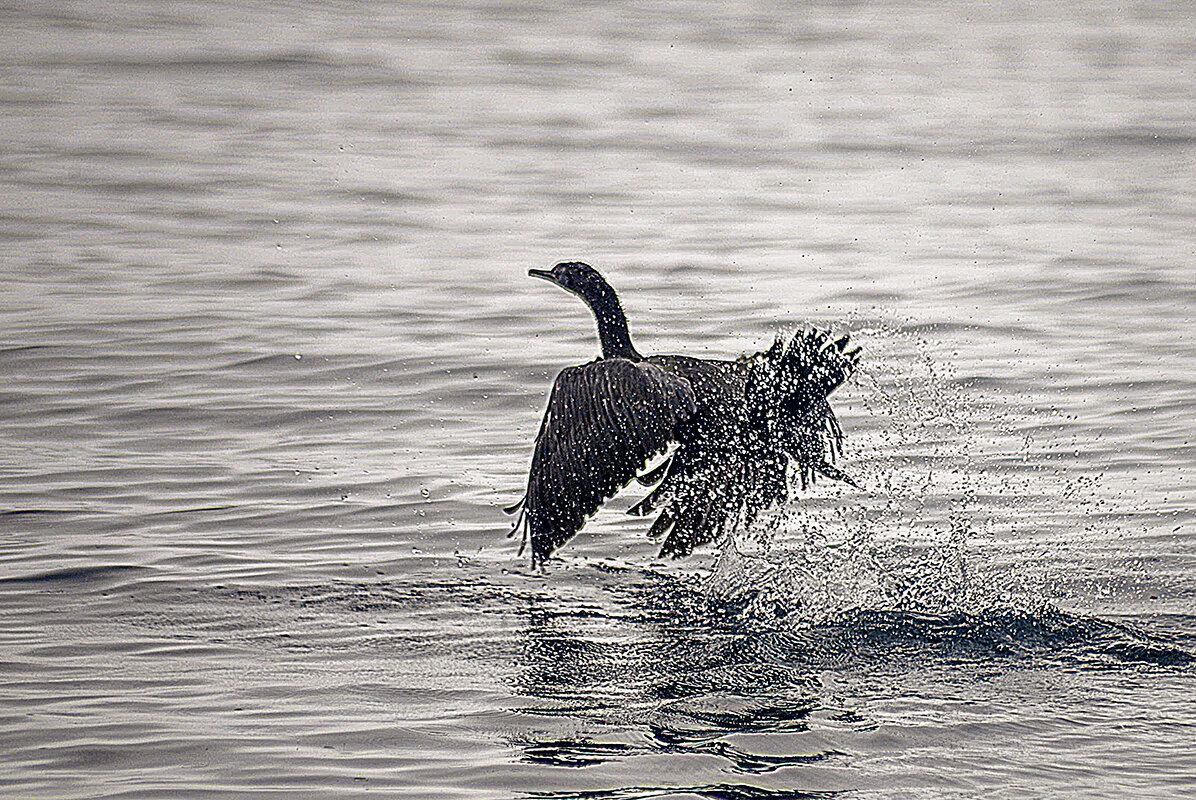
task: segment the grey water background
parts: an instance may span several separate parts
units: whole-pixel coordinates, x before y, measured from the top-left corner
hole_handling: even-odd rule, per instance
[[[5,2],[0,70],[0,793],[11,798],[308,797],[597,798],[1192,797],[1196,783],[1196,546],[1193,430],[1196,426],[1196,14],[1184,3],[131,3]],[[577,300],[525,274],[569,257],[598,265],[622,293],[640,349],[724,358],[766,347],[777,330],[811,323],[851,333],[867,352],[862,371],[834,397],[849,440],[842,465],[864,488],[820,484],[728,552],[660,563],[643,521],[621,514],[637,493],[612,501],[542,575],[529,570],[498,508],[518,498],[553,374],[597,353],[590,317]]]

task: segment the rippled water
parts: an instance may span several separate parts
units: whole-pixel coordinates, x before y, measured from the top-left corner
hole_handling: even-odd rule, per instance
[[[1184,4],[563,4],[33,3],[8,6],[0,33],[0,375],[0,789],[17,798],[299,797],[628,798],[1183,797],[1196,781],[1196,489],[1196,335],[1196,17]],[[810,323],[850,332],[867,349],[864,369],[835,398],[848,439],[844,466],[865,488],[821,484],[734,552],[659,563],[643,521],[621,515],[636,493],[612,502],[542,575],[529,570],[498,507],[517,499],[553,374],[597,352],[585,307],[525,273],[568,257],[594,262],[621,291],[641,350],[725,357],[765,347],[776,329]]]

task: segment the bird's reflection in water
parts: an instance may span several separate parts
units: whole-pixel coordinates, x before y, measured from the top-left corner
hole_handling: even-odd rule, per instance
[[[517,742],[524,762],[557,767],[588,768],[618,759],[695,757],[692,777],[756,776],[751,785],[716,781],[683,789],[691,796],[729,798],[829,796],[759,787],[761,776],[830,760],[842,754],[806,740],[810,716],[821,705],[822,684],[815,670],[783,658],[778,630],[748,630],[741,618],[709,605],[696,582],[651,573],[625,571],[603,587],[618,601],[610,604],[530,596],[522,609],[525,620],[522,667],[515,676],[515,692],[528,700],[519,711],[544,722],[540,733]],[[615,792],[556,794],[544,796],[580,798],[660,796],[661,788],[642,787]]]

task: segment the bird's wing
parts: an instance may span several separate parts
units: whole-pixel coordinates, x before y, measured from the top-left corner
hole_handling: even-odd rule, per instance
[[[513,531],[523,522],[531,541],[533,565],[541,563],[576,533],[602,502],[631,481],[651,456],[664,450],[674,437],[677,426],[697,411],[695,393],[689,381],[656,365],[610,357],[563,370],[556,379],[534,449],[523,512]]]

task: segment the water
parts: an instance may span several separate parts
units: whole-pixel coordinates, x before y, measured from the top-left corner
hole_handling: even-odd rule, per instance
[[[285,797],[636,798],[1191,797],[1196,777],[1196,528],[1194,524],[1196,306],[1196,16],[1182,4],[591,4],[31,3],[8,6],[1,34],[0,369],[0,784],[9,798]],[[517,499],[552,375],[595,354],[592,324],[580,303],[525,273],[570,257],[595,263],[621,291],[641,350],[727,357],[767,346],[775,329],[809,323],[847,330],[867,349],[863,370],[835,399],[848,439],[843,465],[865,488],[821,484],[733,553],[659,563],[643,522],[620,514],[638,494],[613,501],[542,575],[518,558],[499,507]]]

